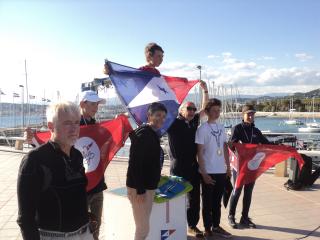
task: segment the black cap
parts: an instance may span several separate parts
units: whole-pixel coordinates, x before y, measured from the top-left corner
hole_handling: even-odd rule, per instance
[[[250,113],[256,113],[256,111],[253,105],[251,104],[247,104],[242,107],[242,112],[243,114]]]

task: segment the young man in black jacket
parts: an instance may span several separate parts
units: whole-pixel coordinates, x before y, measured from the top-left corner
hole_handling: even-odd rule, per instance
[[[230,140],[232,142],[248,143],[257,144],[269,144],[270,142],[264,137],[259,129],[255,127],[254,122],[254,118],[255,112],[254,106],[250,104],[246,104],[242,110],[243,117],[243,121],[232,129],[232,134]],[[239,198],[241,194],[242,188],[244,188],[243,205],[242,216],[240,220],[240,225],[245,227],[254,228],[256,227],[249,217],[249,211],[251,203],[252,194],[255,182],[247,184],[242,187],[235,189],[234,190],[231,196],[228,220],[231,227],[235,228],[239,225],[235,222],[235,217],[236,209]],[[237,173],[233,168],[233,178],[234,184],[237,177]]]
[[[135,240],[144,240],[147,236],[149,232],[149,222],[155,191],[160,180],[161,168],[163,160],[163,152],[160,145],[159,135],[157,134],[157,130],[161,128],[166,118],[167,111],[164,105],[160,103],[152,103],[148,109],[148,122],[130,133],[131,144],[129,158],[129,163],[126,182],[128,193],[128,197],[131,203],[136,227],[135,236]]]

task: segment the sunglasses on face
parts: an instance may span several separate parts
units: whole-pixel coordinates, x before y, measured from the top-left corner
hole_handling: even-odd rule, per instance
[[[188,111],[197,111],[197,108],[189,106],[187,108]]]

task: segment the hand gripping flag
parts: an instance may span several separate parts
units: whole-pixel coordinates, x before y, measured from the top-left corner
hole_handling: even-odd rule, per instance
[[[284,145],[256,144],[247,144],[233,143],[237,153],[232,155],[233,158],[236,157],[235,162],[236,169],[238,169],[237,180],[236,178],[235,188],[238,188],[246,184],[254,182],[261,174],[276,164],[286,160],[290,158],[295,158],[298,162],[300,170],[304,163],[304,162],[300,154],[292,147]]]
[[[154,73],[125,66],[108,61],[105,63],[108,65],[110,78],[116,90],[118,95],[127,108],[137,125],[147,122],[147,110],[149,105],[154,102],[161,102],[166,106],[168,113],[164,124],[160,131],[160,135],[163,135],[178,115],[178,108],[192,87],[200,81],[196,80],[189,81],[185,78],[163,76]]]
[[[103,176],[106,168],[116,153],[124,144],[128,136],[132,129],[127,117],[120,115],[116,119],[102,122],[93,125],[81,126],[79,138],[75,144],[75,147],[82,153],[84,160],[84,164],[86,171],[86,175],[88,179],[87,191],[89,191],[97,185]],[[37,146],[46,142],[50,139],[51,135],[50,131],[40,132],[35,133],[33,141]]]
[[[236,154],[228,147],[229,157],[230,166],[236,171],[238,171],[238,158]]]

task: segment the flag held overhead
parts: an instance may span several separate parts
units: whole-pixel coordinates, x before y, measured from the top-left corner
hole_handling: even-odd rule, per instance
[[[164,134],[170,126],[178,114],[178,108],[192,87],[200,81],[196,80],[189,81],[185,78],[163,76],[158,74],[129,67],[108,61],[105,61],[109,69],[109,75],[118,95],[138,125],[147,122],[147,110],[149,105],[154,102],[160,102],[165,105],[168,111],[165,123],[160,130],[160,135]]]

